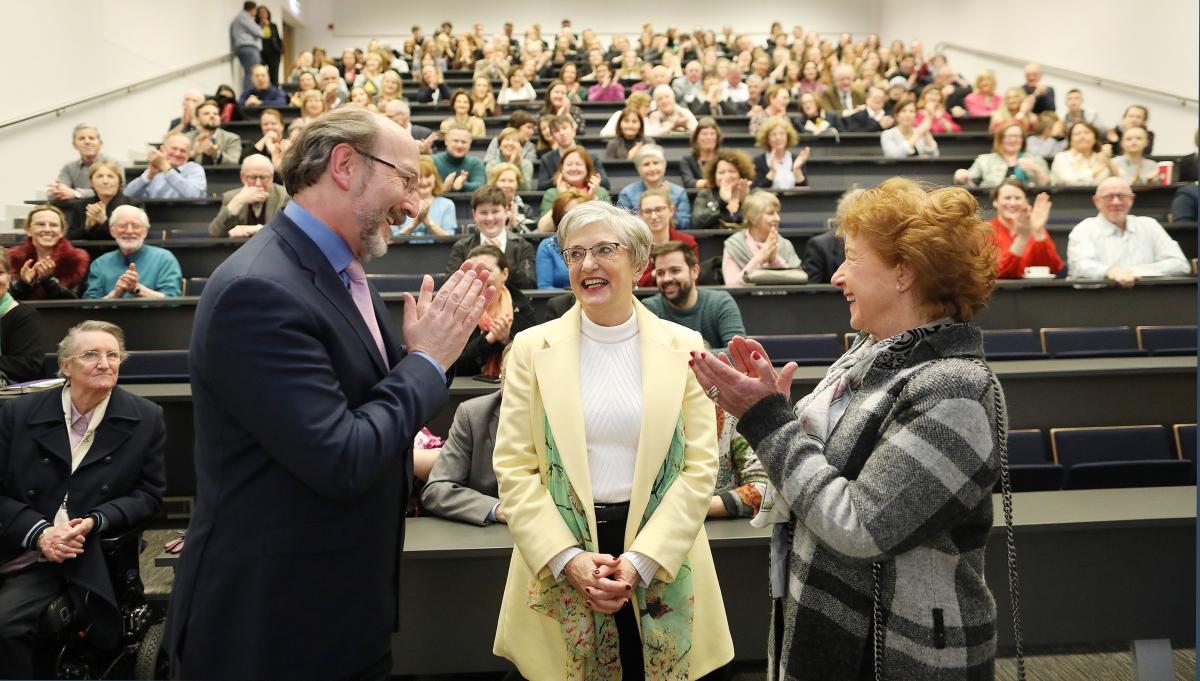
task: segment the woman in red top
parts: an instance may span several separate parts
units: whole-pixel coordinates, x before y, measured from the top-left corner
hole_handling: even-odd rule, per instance
[[[1025,187],[1019,180],[1010,177],[991,191],[992,204],[996,211],[996,217],[991,220],[998,257],[998,278],[1006,279],[1023,278],[1026,266],[1047,266],[1051,273],[1057,274],[1063,268],[1063,262],[1057,253],[1055,245],[1045,229],[1051,205],[1049,197],[1044,191],[1037,196],[1033,205],[1029,205]]]
[[[669,241],[680,241],[690,246],[699,260],[699,252],[696,240],[691,236],[675,228],[674,219],[675,210],[666,189],[647,189],[639,199],[639,215],[650,229],[652,246],[660,245]],[[640,287],[655,287],[653,257],[650,263],[636,284]]]
[[[87,274],[90,259],[86,251],[73,247],[64,235],[67,222],[61,210],[51,205],[41,205],[33,208],[25,220],[24,229],[27,236],[24,242],[7,250],[12,273],[11,293],[17,300],[42,299],[72,299],[78,297],[79,288]]]
[[[914,126],[919,127],[926,118],[930,118],[932,122],[930,130],[934,133],[959,133],[963,129],[947,112],[945,108],[943,94],[938,85],[929,85],[924,88],[917,103],[918,114]]]

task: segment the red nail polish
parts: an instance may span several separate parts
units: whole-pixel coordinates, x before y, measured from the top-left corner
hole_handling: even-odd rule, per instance
[[[694,361],[690,359],[688,363],[689,367],[694,367],[695,365]]]
[[[761,356],[757,351],[753,351],[755,352],[752,352],[752,358],[755,360],[761,360]]]
[[[626,585],[625,588],[626,591],[630,591],[631,590],[631,586],[630,585]]]

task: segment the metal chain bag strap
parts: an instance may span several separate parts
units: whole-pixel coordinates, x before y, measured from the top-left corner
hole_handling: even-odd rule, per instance
[[[995,375],[983,361],[975,359],[975,363],[986,370],[991,380],[993,389],[994,409],[998,419],[997,436],[999,451],[1002,504],[1006,526],[1007,574],[1012,613],[1017,681],[1026,681],[1023,649],[1021,622],[1020,600],[1015,539],[1013,524],[1012,496],[1007,447],[1007,415],[1002,408],[1000,383]],[[874,678],[878,681],[884,681],[883,658],[886,632],[883,620],[880,583],[881,563],[873,563],[872,568],[873,583],[872,588],[873,605],[872,609]]]

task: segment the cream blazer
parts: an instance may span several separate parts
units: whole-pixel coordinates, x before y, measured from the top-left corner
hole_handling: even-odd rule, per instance
[[[505,386],[493,460],[501,500],[514,542],[493,652],[514,662],[523,676],[533,681],[559,681],[564,677],[566,651],[557,622],[528,608],[525,598],[535,578],[550,577],[549,561],[565,548],[577,545],[542,482],[547,472],[543,412],[550,423],[564,465],[585,510],[592,536],[596,536],[579,380],[581,307],[577,304],[561,318],[524,331],[515,338],[505,370]],[[700,334],[661,319],[635,301],[639,333],[644,410],[623,549],[640,552],[659,563],[656,579],[672,581],[686,556],[693,570],[695,614],[689,669],[691,678],[698,678],[733,659],[733,646],[704,526],[718,469],[715,409],[688,368],[689,352],[703,350]],[[664,460],[682,407],[686,442],[685,467],[641,532],[637,531],[656,476]]]

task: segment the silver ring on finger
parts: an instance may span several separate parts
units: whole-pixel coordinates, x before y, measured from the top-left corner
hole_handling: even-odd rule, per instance
[[[709,388],[705,393],[709,398],[715,402],[719,398],[720,391],[718,387],[714,385]]]

